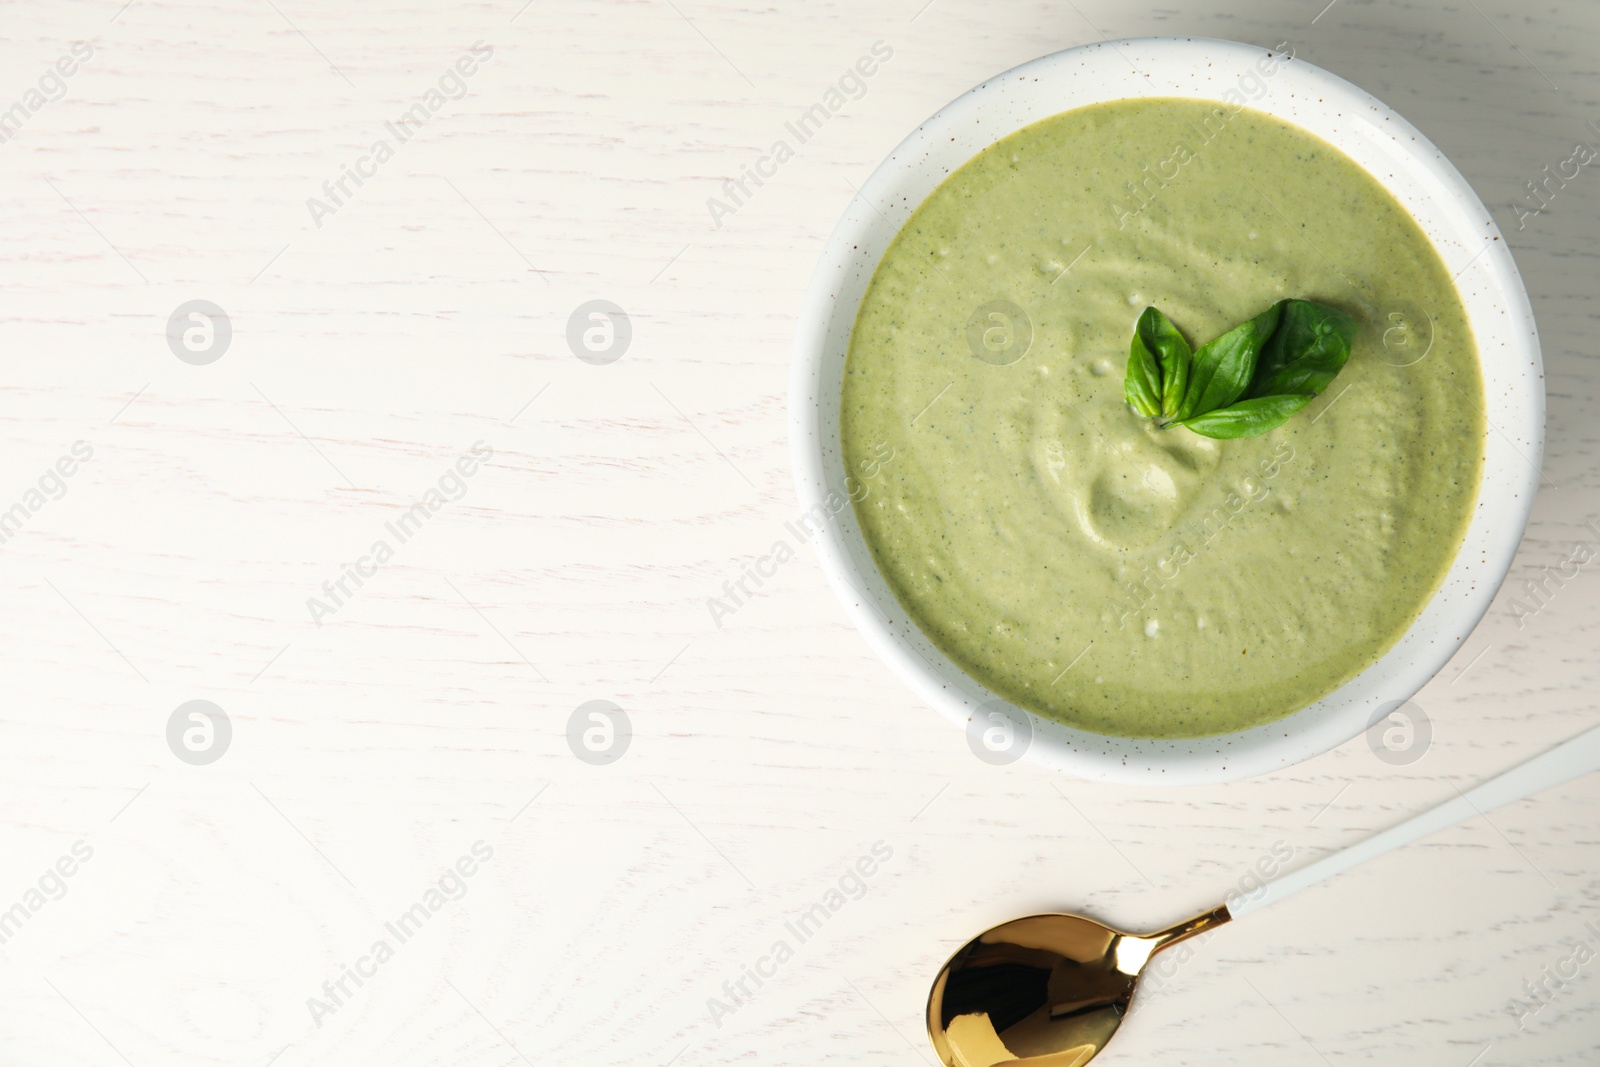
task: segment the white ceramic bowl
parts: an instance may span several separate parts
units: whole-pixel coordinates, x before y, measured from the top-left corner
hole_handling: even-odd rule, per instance
[[[995,695],[949,660],[912,624],[877,570],[851,507],[844,506],[815,538],[816,550],[835,592],[872,646],[923,698],[965,729],[979,708],[997,701],[1033,728],[1027,756],[1079,777],[1145,784],[1213,782],[1266,773],[1321,753],[1362,733],[1382,710],[1415,694],[1455,654],[1490,605],[1520,542],[1537,484],[1543,444],[1544,396],[1537,335],[1525,289],[1491,215],[1458,171],[1421,133],[1384,104],[1345,80],[1296,58],[1277,65],[1269,78],[1260,71],[1270,50],[1234,42],[1188,38],[1143,38],[1077,47],[1027,63],[975,87],[923,123],[879,166],[847,209],[825,247],[799,319],[790,395],[792,456],[802,508],[810,509],[847,496],[839,438],[841,384],[850,330],[870,278],[895,234],[913,211],[948,175],[994,141],[1038,120],[1083,105],[1131,97],[1178,96],[1246,104],[1310,131],[1345,152],[1380,181],[1415,217],[1456,279],[1480,351],[1489,425],[1481,495],[1463,545],[1441,588],[1401,640],[1379,661],[1343,687],[1292,716],[1242,732],[1180,741],[1120,738],[1082,731],[1024,712]]]

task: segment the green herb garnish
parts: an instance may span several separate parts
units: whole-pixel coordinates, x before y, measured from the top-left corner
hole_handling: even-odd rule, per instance
[[[1259,436],[1282,424],[1328,386],[1347,361],[1358,324],[1354,318],[1336,308],[1304,299],[1281,300],[1259,315],[1231,329],[1194,352],[1166,315],[1150,306],[1140,315],[1131,344],[1125,380],[1125,399],[1139,415],[1155,419],[1158,429],[1177,424],[1208,437],[1226,439]]]

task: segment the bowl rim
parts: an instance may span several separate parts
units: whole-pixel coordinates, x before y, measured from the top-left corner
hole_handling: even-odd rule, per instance
[[[1321,754],[1373,728],[1435,676],[1456,653],[1489,608],[1518,550],[1541,474],[1545,401],[1539,344],[1528,294],[1494,219],[1465,178],[1433,144],[1394,110],[1351,83],[1284,50],[1204,37],[1145,37],[1092,43],[1054,52],[989,78],[935,112],[893,150],[852,198],[824,245],[798,316],[789,392],[790,447],[797,491],[805,514],[824,518],[807,530],[830,587],[875,652],[927,702],[971,734],[978,709],[996,706],[1028,733],[1025,757],[1078,777],[1134,784],[1200,784],[1269,773]],[[903,222],[952,171],[990,144],[1045,117],[1090,104],[1139,97],[1187,97],[1233,105],[1227,84],[1241,101],[1319,136],[1352,157],[1407,208],[1449,268],[1478,346],[1486,404],[1485,462],[1474,514],[1451,569],[1411,627],[1378,661],[1329,695],[1286,717],[1234,733],[1175,740],[1114,737],[1071,728],[1021,708],[991,692],[928,641],[878,573],[848,500],[850,484],[837,448],[837,412],[845,346],[867,281]],[[1278,63],[1262,97],[1246,99],[1237,90],[1256,63],[1275,55]],[[1374,163],[1399,164],[1386,175]]]

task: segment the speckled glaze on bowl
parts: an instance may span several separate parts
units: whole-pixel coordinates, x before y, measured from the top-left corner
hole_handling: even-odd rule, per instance
[[[1283,719],[1236,733],[1182,740],[1120,738],[1082,731],[1015,708],[956,666],[910,620],[877,570],[851,507],[842,507],[815,538],[816,550],[836,594],[877,653],[928,702],[964,728],[982,705],[1001,703],[1032,724],[1027,757],[1079,777],[1140,784],[1217,782],[1267,773],[1320,754],[1362,733],[1382,708],[1413,696],[1453,656],[1489,607],[1520,542],[1539,478],[1544,422],[1542,365],[1531,307],[1511,255],[1486,207],[1443,154],[1398,114],[1359,88],[1300,59],[1290,59],[1265,78],[1256,64],[1277,51],[1229,41],[1188,38],[1144,38],[1094,44],[1059,52],[1015,68],[972,89],[923,123],[874,172],[830,236],[808,291],[797,330],[790,394],[791,450],[802,508],[811,509],[848,496],[839,438],[841,384],[851,326],[872,274],[892,239],[916,207],[951,173],[993,142],[1031,123],[1079,106],[1131,97],[1174,96],[1246,104],[1304,128],[1342,150],[1371,173],[1411,212],[1453,273],[1480,351],[1489,426],[1480,496],[1461,549],[1439,590],[1404,636],[1379,661],[1330,695]]]

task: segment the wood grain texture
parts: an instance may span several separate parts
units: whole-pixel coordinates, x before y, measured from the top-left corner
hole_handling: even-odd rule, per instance
[[[1509,202],[1600,122],[1599,9],[1578,0],[1183,4],[631,0],[354,4],[68,0],[0,4],[0,111],[21,98],[80,39],[94,55],[0,150],[0,511],[79,439],[95,454],[0,552],[9,601],[0,725],[0,911],[17,901],[80,838],[94,854],[0,949],[0,1060],[18,1064],[650,1065],[928,1063],[920,1019],[928,981],[949,951],[985,925],[1034,910],[1071,907],[1138,929],[1210,907],[1279,841],[1307,860],[1389,824],[1594,723],[1600,582],[1591,565],[1520,621],[1510,600],[1600,521],[1598,311],[1600,173],[1585,170],[1521,230]],[[1548,478],[1510,583],[1459,658],[1418,697],[1435,730],[1425,758],[1393,769],[1358,740],[1289,771],[1236,785],[1165,791],[1084,785],[1029,765],[985,766],[867,650],[805,549],[719,628],[704,602],[779,539],[796,510],[784,435],[788,353],[800,292],[851,191],[915,123],[987,75],[1063,46],[1151,33],[1278,43],[1374,92],[1434,139],[1494,209],[1534,298],[1549,382]],[[1589,964],[1521,1027],[1506,1006],[1600,924],[1600,785],[1591,777],[1453,829],[1221,932],[1147,999],[1105,1063],[1591,1063],[1600,1036],[1600,988]],[[878,39],[895,54],[854,99],[719,228],[706,203]],[[315,624],[305,604],[480,440],[494,458],[331,618]],[[715,1026],[706,1008],[877,840],[894,855],[745,1005]],[[494,857],[320,1027],[306,1006],[480,839]],[[306,206],[478,41],[494,55],[320,227]],[[588,366],[566,348],[567,316],[596,297],[627,309],[635,337],[618,363]],[[223,359],[190,367],[166,348],[167,316],[195,297],[226,308],[235,336]],[[580,763],[564,739],[574,707],[612,699],[632,717],[632,747],[611,767]],[[164,740],[172,709],[200,697],[225,708],[235,736],[217,764],[182,764]]]

